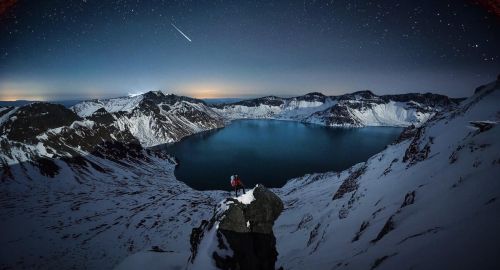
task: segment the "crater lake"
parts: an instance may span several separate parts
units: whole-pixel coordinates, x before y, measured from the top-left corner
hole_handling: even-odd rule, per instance
[[[246,187],[253,187],[256,183],[261,183],[268,187],[281,187],[290,179],[313,173],[344,170],[357,163],[365,161],[370,157],[384,149],[387,145],[396,140],[403,128],[388,127],[336,128],[290,121],[268,120],[237,120],[221,129],[199,133],[185,138],[179,142],[161,147],[177,159],[179,163],[175,170],[176,179],[184,182],[194,189],[203,190],[211,190],[215,189],[230,190],[230,175],[239,174]]]

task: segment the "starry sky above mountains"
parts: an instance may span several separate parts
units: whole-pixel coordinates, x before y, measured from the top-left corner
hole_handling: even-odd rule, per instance
[[[53,0],[42,1],[0,0],[0,100],[28,99],[33,100],[54,100],[113,97],[159,89],[168,92],[202,98],[229,97],[253,97],[267,95],[298,95],[313,91],[335,95],[369,88],[378,94],[416,92],[435,92],[457,97],[470,95],[475,87],[494,80],[500,71],[500,2],[493,0],[467,1],[442,1],[438,0],[406,1],[205,1]]]

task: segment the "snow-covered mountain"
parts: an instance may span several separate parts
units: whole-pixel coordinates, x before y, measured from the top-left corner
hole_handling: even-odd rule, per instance
[[[94,100],[82,102],[69,109],[61,105],[46,103],[33,103],[19,107],[2,107],[0,114],[0,147],[2,151],[1,160],[6,164],[16,164],[22,162],[44,159],[67,158],[84,155],[94,152],[101,145],[112,143],[133,144],[139,144],[143,147],[148,147],[160,144],[176,142],[186,136],[206,130],[222,127],[224,123],[222,117],[201,101],[185,97],[170,95],[166,95],[161,92],[149,92],[140,96],[103,100]]]
[[[81,117],[89,117],[109,113],[114,119],[113,124],[122,131],[127,130],[136,138],[140,141],[141,145],[148,147],[160,144],[175,142],[186,136],[199,132],[224,126],[222,117],[215,112],[202,101],[186,97],[173,95],[166,95],[159,91],[154,91],[131,97],[125,97],[102,100],[95,100],[85,101],[75,105],[71,109]]]
[[[223,125],[220,108],[218,112],[195,100],[157,93],[148,93],[141,97],[124,98],[136,104],[119,101],[88,101],[77,105],[70,110],[58,105],[37,103],[21,107],[0,109],[0,193],[0,226],[2,233],[0,240],[0,268],[40,269],[108,269],[116,266],[125,269],[138,265],[151,269],[189,266],[191,230],[213,216],[215,207],[230,194],[223,191],[196,191],[174,178],[174,161],[162,153],[142,147],[155,144],[146,139],[155,132],[143,131],[152,127],[159,133],[163,130],[178,130],[167,134],[174,141],[193,132]],[[472,268],[495,269],[499,267],[496,245],[500,239],[499,228],[500,168],[500,130],[497,124],[500,119],[500,82],[496,81],[478,89],[474,95],[459,105],[434,103],[443,108],[420,127],[408,127],[399,141],[368,160],[345,171],[309,175],[291,180],[282,188],[272,190],[284,203],[284,210],[276,221],[274,228],[278,258],[276,265],[289,269],[468,269]],[[296,102],[321,103],[326,104],[330,98],[315,94],[310,100]],[[133,128],[139,118],[147,118],[146,124]],[[390,97],[393,102],[410,102],[400,97]],[[279,98],[265,102],[272,108]],[[411,99],[420,105],[425,101]],[[212,266],[209,260],[204,269]]]
[[[330,126],[347,126],[351,127],[370,126],[399,126],[420,125],[432,117],[435,113],[458,104],[461,99],[451,99],[445,96],[433,94],[411,94],[378,96],[369,91],[361,91],[350,94],[329,97],[319,93],[310,93],[303,96],[288,98],[283,98],[272,96],[226,104],[213,105],[219,113],[230,119],[259,118],[267,118],[287,120],[293,120]]]

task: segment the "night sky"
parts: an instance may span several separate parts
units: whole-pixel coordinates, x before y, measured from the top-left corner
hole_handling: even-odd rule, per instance
[[[285,96],[317,91],[333,95],[365,89],[370,89],[378,94],[417,92],[435,92],[457,97],[470,95],[475,87],[494,80],[500,71],[500,2],[495,0],[467,1],[441,1],[437,0],[409,1],[193,1],[64,0],[56,1],[0,0],[0,100],[28,99],[33,100],[56,100],[121,96],[131,93],[159,90],[202,98],[229,97],[253,97],[273,94]]]

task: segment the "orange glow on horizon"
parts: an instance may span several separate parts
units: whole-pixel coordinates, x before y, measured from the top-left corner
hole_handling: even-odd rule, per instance
[[[27,95],[29,94],[23,95],[17,94],[22,91],[11,90],[7,90],[1,89],[0,94],[0,101],[14,101],[21,100],[40,101],[44,101],[46,100],[43,96]]]
[[[213,98],[219,98],[223,96],[225,91],[223,91],[220,87],[212,86],[201,86],[197,85],[195,86],[191,86],[187,87],[186,95],[187,94],[194,98],[200,99]]]
[[[199,99],[229,98],[235,97],[239,97],[245,95],[240,86],[236,86],[229,84],[225,84],[221,85],[217,83],[209,84],[199,84],[189,85],[182,87],[177,88],[182,91],[181,93],[188,96]]]

